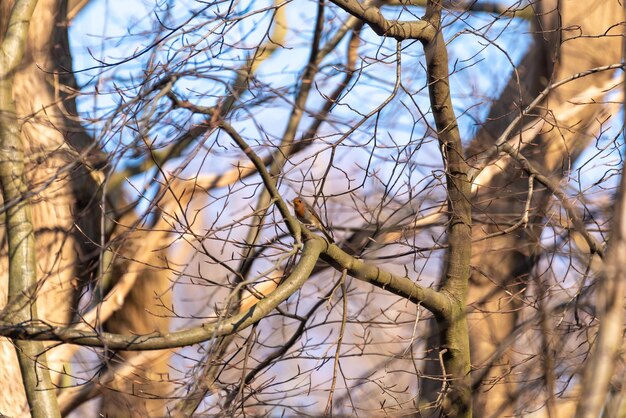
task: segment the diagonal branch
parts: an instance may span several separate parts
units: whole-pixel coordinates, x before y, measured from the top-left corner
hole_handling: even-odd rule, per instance
[[[430,22],[425,20],[407,21],[391,20],[384,18],[377,5],[365,5],[360,3],[356,0],[330,0],[335,4],[347,12],[366,23],[380,36],[392,37],[399,41],[409,39],[419,40],[423,42],[430,42],[436,36],[436,29]]]
[[[288,298],[302,286],[310,276],[317,261],[324,245],[324,241],[320,239],[307,241],[303,248],[301,257],[288,278],[269,295],[248,310],[219,322],[206,323],[194,328],[173,332],[163,335],[156,333],[136,336],[116,334],[104,332],[100,333],[82,330],[78,327],[54,327],[43,325],[39,322],[28,321],[18,324],[14,324],[4,321],[0,322],[0,335],[18,339],[62,341],[68,343],[99,347],[106,347],[111,350],[138,351],[181,347],[200,343],[222,336],[231,335],[256,323],[265,317],[274,309]]]

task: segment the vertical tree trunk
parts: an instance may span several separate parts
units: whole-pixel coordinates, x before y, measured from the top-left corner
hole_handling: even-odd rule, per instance
[[[21,65],[15,72],[13,94],[16,105],[17,117],[22,123],[22,137],[25,148],[28,191],[33,192],[31,199],[33,223],[36,243],[37,300],[40,318],[54,325],[62,325],[70,322],[73,314],[72,309],[79,280],[90,274],[98,228],[97,204],[92,200],[98,188],[80,161],[79,153],[89,142],[80,125],[68,119],[73,111],[71,63],[68,47],[65,16],[65,0],[40,0],[35,10],[29,30],[26,53]],[[0,396],[0,413],[10,416],[24,415],[27,411],[22,382],[12,344],[9,340],[0,339],[0,380],[7,385]],[[5,307],[7,300],[7,260],[5,232],[2,228],[0,235],[2,245],[0,259],[0,307]],[[47,352],[49,368],[62,372],[63,348],[53,348]],[[6,28],[8,14],[14,1],[3,1],[0,7],[0,27]],[[59,380],[60,374],[52,373],[53,380]],[[89,210],[89,219],[84,215]]]
[[[478,242],[474,245],[472,264],[473,270],[469,295],[472,363],[477,375],[483,375],[483,381],[476,384],[474,414],[481,417],[494,417],[514,415],[515,385],[509,375],[514,361],[507,351],[497,359],[491,357],[509,335],[514,331],[521,302],[514,296],[525,289],[539,249],[538,243],[542,232],[543,218],[551,197],[542,187],[537,187],[531,202],[532,213],[529,227],[512,233]],[[558,2],[544,0],[540,5],[537,26],[540,32],[522,64],[521,73],[524,77],[520,89],[516,78],[512,77],[507,88],[493,106],[490,117],[499,119],[485,124],[472,145],[471,152],[479,162],[482,150],[487,150],[519,111],[504,116],[502,109],[520,108],[519,91],[523,94],[522,108],[537,95],[542,85],[542,75],[554,82],[589,69],[620,62],[620,36],[583,36],[621,33],[618,24],[623,18],[622,6],[611,0],[585,2],[567,0]],[[560,180],[601,126],[595,119],[603,105],[592,103],[603,99],[602,86],[614,75],[610,72],[602,72],[567,84],[551,92],[540,107],[548,110],[535,121],[537,134],[524,132],[524,142],[533,144],[524,148],[523,154],[554,181]],[[487,182],[481,184],[475,197],[475,224],[473,240],[503,229],[522,218],[528,189],[528,175],[507,158],[506,168],[498,172]]]

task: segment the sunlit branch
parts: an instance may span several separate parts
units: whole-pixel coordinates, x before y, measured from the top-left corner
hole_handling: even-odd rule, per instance
[[[330,0],[335,4],[352,15],[362,20],[372,28],[376,34],[401,40],[413,39],[428,42],[433,39],[436,33],[435,27],[428,22],[423,20],[409,21],[387,20],[381,13],[378,5],[366,5],[358,2],[358,0]]]
[[[187,346],[211,340],[223,336],[231,335],[244,329],[264,318],[274,309],[300,288],[308,279],[325,244],[320,240],[309,240],[304,245],[300,259],[289,276],[271,293],[246,312],[238,314],[219,322],[207,323],[195,328],[173,332],[163,335],[157,333],[137,336],[116,334],[104,332],[100,333],[81,330],[74,327],[56,327],[43,325],[39,322],[24,322],[16,325],[5,322],[0,322],[0,335],[18,339],[27,339],[39,341],[48,340],[97,347],[106,347],[110,349],[130,351],[155,350]]]

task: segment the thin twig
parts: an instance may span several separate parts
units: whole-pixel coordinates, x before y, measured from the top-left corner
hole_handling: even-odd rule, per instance
[[[339,365],[341,349],[347,320],[347,291],[345,282],[347,274],[347,270],[344,269],[340,280],[342,293],[342,317],[334,360],[333,373],[332,380],[324,415],[327,416],[332,416],[333,397],[335,390],[337,378],[337,373]]]

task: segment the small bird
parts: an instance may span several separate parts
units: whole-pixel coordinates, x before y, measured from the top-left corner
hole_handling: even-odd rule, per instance
[[[311,205],[310,205],[300,197],[296,197],[293,201],[294,211],[296,216],[299,221],[308,226],[312,226],[322,232],[326,237],[330,243],[333,243],[334,241],[329,231],[324,225],[321,220]]]

